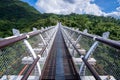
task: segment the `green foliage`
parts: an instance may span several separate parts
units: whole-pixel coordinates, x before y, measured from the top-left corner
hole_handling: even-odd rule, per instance
[[[59,21],[63,23],[61,24],[68,26],[78,28],[82,31],[82,30],[87,29],[88,29],[89,33],[94,34],[100,35],[101,36],[103,32],[109,31],[110,33],[110,39],[119,40],[120,40],[120,20],[112,18],[112,17],[95,16],[91,15],[82,15],[71,13],[73,14],[67,15],[63,15],[49,14],[43,13],[45,14],[41,14],[31,6],[30,6],[26,3],[19,0],[0,0],[0,37],[4,37],[11,36],[12,34],[11,29],[14,28],[19,29],[21,33],[22,32],[26,32],[31,31],[33,27],[35,27],[39,29],[42,27],[53,25],[54,25]]]
[[[69,14],[71,15],[59,16],[59,20],[63,23],[62,24],[67,26],[79,28],[79,30],[83,31],[84,29],[88,29],[89,33],[99,35],[101,36],[103,32],[105,32],[109,31],[110,33],[110,39],[119,40],[120,40],[120,20],[118,19],[117,19],[110,17],[97,16],[89,15],[83,15],[73,14]]]
[[[56,21],[58,18],[58,16],[53,14],[41,14],[35,9],[31,6],[30,6],[26,3],[19,0],[0,0],[0,37],[7,37],[12,35],[12,29],[15,28],[20,30],[20,32],[27,32],[31,31],[33,27],[35,27],[39,29],[42,27],[53,25],[56,25],[57,21]]]

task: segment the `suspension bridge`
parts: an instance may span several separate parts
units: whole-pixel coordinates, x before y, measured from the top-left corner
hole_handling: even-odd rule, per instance
[[[69,28],[71,27],[64,26],[60,23],[59,23],[55,26],[48,27],[44,28],[41,28],[41,30],[37,30],[36,28],[33,28],[33,31],[26,33],[20,33],[20,31],[16,29],[13,29],[13,36],[5,38],[1,38],[0,41],[0,80],[40,80],[49,79],[64,80],[68,79],[75,80],[119,80],[120,78],[120,42],[108,39],[109,35],[109,32],[107,32],[103,33],[102,37],[97,35],[89,34],[86,29],[83,31],[79,31],[79,29]]]

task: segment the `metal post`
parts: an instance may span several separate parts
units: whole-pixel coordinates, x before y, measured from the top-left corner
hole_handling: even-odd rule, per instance
[[[95,71],[92,67],[83,56],[82,59],[85,63],[90,71],[92,73],[96,80],[101,80],[97,73]],[[72,45],[72,43],[66,34],[67,33],[63,30],[65,35],[66,35],[67,39],[71,42]],[[76,51],[80,54],[80,53],[74,45],[73,45]]]
[[[86,54],[85,57],[86,60],[88,60],[88,59],[92,53],[92,51],[93,53],[96,48],[97,48],[98,44],[98,41],[95,41],[94,43]],[[86,68],[84,62],[82,62],[82,64],[80,68],[80,72],[79,72],[81,76],[85,76],[85,72]]]
[[[66,36],[67,34],[70,39],[69,35],[69,31],[64,31],[66,32]],[[70,47],[70,43],[71,42],[67,41],[68,45],[68,47]]]
[[[75,42],[75,45],[79,42],[82,36],[80,35],[79,35]]]
[[[32,47],[29,42],[25,39],[24,38],[24,43],[31,53],[34,59],[38,58],[37,57],[37,56],[34,51]],[[20,31],[16,29],[14,29],[12,30],[14,35],[17,36],[21,35],[20,34]],[[41,70],[39,62],[37,62],[37,66],[39,74],[40,76],[41,74]],[[29,38],[29,35],[26,36]],[[35,27],[34,30],[35,31],[36,31]]]
[[[74,44],[76,46],[78,42],[81,38],[81,35],[79,35]],[[75,53],[74,48],[73,46],[73,48],[72,52],[72,56],[74,56],[74,51]]]
[[[67,33],[69,36],[71,32],[69,31],[67,31]]]
[[[39,34],[40,38],[41,38],[44,45],[46,45],[46,43],[44,39],[41,34]],[[37,28],[33,28],[33,31],[38,31]]]
[[[79,35],[74,44],[76,47],[77,44],[80,40],[82,36],[83,35]],[[74,51],[75,53],[74,48],[73,46],[73,48],[72,52],[72,56],[74,56]],[[87,33],[87,29],[86,28],[83,32],[83,33]],[[78,29],[77,28],[77,30],[78,30]],[[75,32],[74,31],[74,33],[75,33]]]
[[[39,35],[42,40],[42,41],[45,47],[46,44],[47,45],[41,33]],[[37,28],[33,28],[33,31],[38,31]],[[46,55],[48,53],[46,48]],[[43,57],[41,55],[38,56]]]
[[[87,60],[88,60],[88,59],[93,53],[97,47],[98,45],[98,41],[95,41],[89,50],[86,54],[84,58]],[[82,62],[82,65],[81,65],[79,74],[82,76],[85,76],[85,72],[86,68],[84,62]],[[103,38],[108,38],[110,33],[109,32],[105,32],[104,34],[103,32]],[[93,39],[94,41],[96,37],[94,37]]]
[[[45,32],[48,38],[49,40],[50,38],[50,37],[47,32]]]
[[[71,39],[75,34],[75,32],[74,31],[71,35]]]
[[[47,45],[42,35],[40,34],[39,33],[40,38],[41,38],[44,45]]]
[[[16,36],[20,36],[20,31],[16,29],[12,29],[13,35]]]
[[[79,42],[82,37],[82,35],[79,35],[77,39],[76,40],[75,45]],[[86,28],[83,32],[84,33],[86,34],[88,32]]]
[[[25,39],[24,42],[26,46],[30,51],[34,59],[38,58],[37,57],[37,56],[34,51],[32,47],[29,42]],[[37,66],[39,74],[40,76],[41,74],[41,70],[39,62],[37,62]]]
[[[43,38],[42,34],[39,34],[40,38],[41,38],[44,45],[44,46],[48,44],[46,43],[44,38]],[[48,49],[46,47],[46,53],[48,56]]]

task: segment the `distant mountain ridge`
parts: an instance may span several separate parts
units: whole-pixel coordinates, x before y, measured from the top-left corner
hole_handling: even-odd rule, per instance
[[[63,25],[79,28],[81,31],[85,29],[88,29],[89,33],[93,34],[102,35],[103,32],[109,31],[110,33],[110,37],[111,39],[120,40],[120,20],[110,17],[96,16],[92,15],[88,15],[84,14],[85,15],[73,14],[75,13],[68,15],[64,15],[50,14],[45,14],[47,13],[42,14],[39,12],[34,8],[26,3],[19,0],[0,0],[0,37],[7,37],[12,35],[12,29],[15,28],[20,30],[20,32],[26,32],[31,31],[33,27],[35,27],[39,29],[42,27],[54,25],[56,25],[57,21],[61,21]]]
[[[31,31],[33,27],[37,27],[39,29],[41,27],[47,26],[54,25],[56,24],[56,20],[54,20],[52,19],[51,21],[50,16],[53,14],[42,14],[33,7],[28,4],[28,3],[20,1],[21,0],[0,0],[0,37],[5,37],[10,36],[12,35],[12,31],[10,31],[14,28],[19,29],[21,33],[22,32],[26,32]]]
[[[24,29],[25,25],[26,27],[28,26],[37,20],[38,20],[38,19],[40,16],[40,12],[39,12],[34,8],[31,6],[30,6],[26,3],[19,0],[0,0],[0,36],[4,36],[2,37],[9,36],[6,34],[10,34],[12,35],[11,31],[8,30],[11,30],[13,28]]]
[[[10,20],[16,18],[16,19],[19,18],[19,19],[22,18],[27,18],[25,17],[33,18],[33,14],[35,16],[40,14],[41,13],[36,10],[31,6],[30,7],[27,3],[17,0],[0,0],[0,19],[9,19]]]

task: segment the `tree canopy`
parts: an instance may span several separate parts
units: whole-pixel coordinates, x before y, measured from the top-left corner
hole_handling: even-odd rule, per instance
[[[31,31],[33,27],[35,27],[39,29],[42,27],[53,25],[54,25],[58,22],[56,21],[61,21],[63,25],[65,25],[71,27],[79,28],[81,31],[85,29],[88,29],[89,33],[98,35],[102,35],[103,32],[109,31],[110,33],[110,39],[119,40],[120,40],[120,20],[110,17],[97,16],[84,14],[82,15],[77,14],[73,13],[69,15],[63,15],[49,14],[45,14],[47,13],[42,14],[35,9],[31,6],[30,6],[26,3],[19,0],[0,0],[0,37],[4,37],[11,36],[12,34],[11,30],[13,29],[11,28],[15,28],[20,30],[20,32],[26,32]]]

